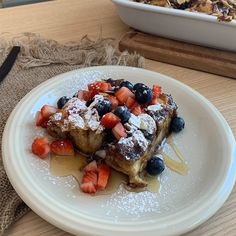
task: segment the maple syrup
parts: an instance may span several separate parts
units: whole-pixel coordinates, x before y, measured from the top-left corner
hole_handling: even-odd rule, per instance
[[[72,176],[80,183],[83,175],[82,170],[87,164],[87,158],[76,152],[74,156],[65,156],[51,155],[50,168],[52,175],[57,176]],[[108,184],[105,190],[97,193],[100,195],[104,195],[114,193],[122,183],[128,191],[133,191],[137,192],[144,191],[154,192],[152,193],[158,192],[160,186],[160,182],[157,176],[153,176],[147,175],[144,176],[144,180],[148,182],[148,186],[145,188],[131,188],[127,186],[128,180],[128,176],[113,169],[112,169]],[[181,153],[175,144],[174,144],[172,136],[169,136],[166,142],[166,144],[170,146],[180,161],[176,161],[173,159],[162,150],[158,154],[162,155],[165,163],[168,168],[182,175],[186,175],[188,172],[188,167]]]

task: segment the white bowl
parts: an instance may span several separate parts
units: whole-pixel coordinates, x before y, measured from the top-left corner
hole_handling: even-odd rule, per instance
[[[149,71],[130,67],[106,66],[87,68],[69,72],[55,77],[43,83],[34,89],[21,100],[10,116],[4,131],[2,146],[4,165],[9,178],[16,191],[29,207],[46,220],[60,228],[73,234],[110,235],[157,235],[176,235],[192,229],[202,223],[216,212],[227,198],[231,191],[235,181],[236,170],[235,153],[235,140],[231,131],[224,118],[211,103],[198,93],[189,87],[164,75]],[[111,78],[118,79],[123,78],[132,82],[144,82],[149,85],[160,84],[166,92],[171,93],[179,106],[179,114],[186,120],[186,128],[174,137],[176,143],[188,162],[189,172],[188,176],[181,176],[167,169],[163,173],[161,177],[161,188],[159,193],[142,192],[138,193],[128,192],[121,187],[113,195],[91,196],[80,192],[77,182],[71,177],[56,177],[51,174],[49,168],[49,160],[41,160],[31,153],[31,144],[35,136],[44,134],[43,130],[35,127],[34,121],[36,113],[43,104],[55,105],[58,98],[64,95],[72,95],[80,88],[86,88],[86,84],[97,79]]]
[[[219,22],[215,16],[213,16],[201,13],[190,12],[182,10],[168,8],[155,6],[134,2],[130,0],[111,0],[117,7],[119,15],[123,22],[136,29],[148,33],[178,40],[220,49],[224,49],[232,51],[236,51],[235,41],[236,35],[236,21],[234,20],[230,22]]]

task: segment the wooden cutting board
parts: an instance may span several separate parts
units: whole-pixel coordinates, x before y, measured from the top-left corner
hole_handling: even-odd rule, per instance
[[[143,33],[135,31],[127,32],[121,40],[119,44],[120,51],[128,50],[130,52],[136,52],[140,54],[146,58],[158,61],[176,65],[193,69],[207,72],[227,77],[236,78],[236,53],[232,52],[209,48],[164,38]]]

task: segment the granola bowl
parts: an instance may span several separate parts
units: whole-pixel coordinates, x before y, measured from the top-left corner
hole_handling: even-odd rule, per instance
[[[131,0],[111,0],[117,7],[118,13],[122,21],[133,28],[147,33],[177,40],[205,46],[225,50],[236,51],[235,43],[236,33],[236,19],[229,22],[223,21],[219,21],[216,16],[204,14],[205,13],[193,12],[184,10],[174,9],[166,7],[155,6],[138,2],[135,2]]]

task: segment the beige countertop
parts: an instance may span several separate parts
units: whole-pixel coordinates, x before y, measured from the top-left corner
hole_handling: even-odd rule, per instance
[[[87,34],[92,37],[97,37],[102,28],[103,36],[114,37],[118,40],[128,30],[127,26],[123,24],[117,14],[115,7],[110,0],[98,0],[100,1],[88,0],[84,1],[80,0],[57,0],[48,2],[4,9],[0,9],[0,33],[7,32],[14,34],[22,32],[32,32],[39,33],[43,36],[63,42],[79,40],[83,35]],[[236,80],[171,65],[163,63],[147,60],[145,68],[165,74],[185,83],[199,92],[212,102],[216,106],[226,119],[235,135],[236,135]],[[212,217],[202,225],[186,235],[190,236],[197,235],[236,235],[236,191],[235,187],[229,198],[220,210]],[[31,211],[21,219],[7,231],[5,235],[11,236],[16,235],[70,235],[48,223]]]

